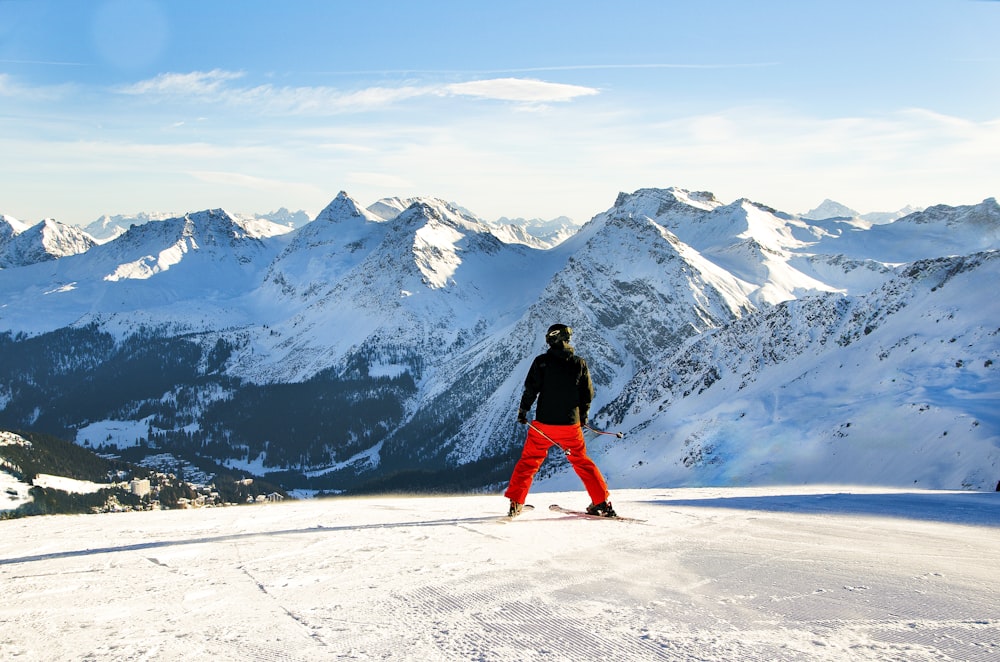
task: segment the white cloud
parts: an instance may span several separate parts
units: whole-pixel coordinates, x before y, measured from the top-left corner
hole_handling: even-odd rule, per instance
[[[1000,119],[985,122],[918,109],[835,117],[812,115],[779,104],[709,108],[711,112],[682,114],[670,107],[605,96],[586,104],[562,103],[601,93],[598,89],[520,78],[496,78],[449,84],[374,85],[352,91],[325,86],[250,85],[242,72],[216,70],[163,75],[118,90],[136,97],[115,107],[124,120],[99,133],[93,127],[104,121],[105,103],[90,117],[85,104],[64,116],[24,111],[20,136],[0,136],[0,151],[11,165],[3,172],[9,191],[33,191],[29,218],[58,212],[36,183],[66,176],[79,199],[97,196],[96,190],[126,174],[140,184],[112,189],[115,196],[131,195],[142,209],[154,195],[168,200],[169,209],[219,205],[235,199],[244,207],[259,199],[287,206],[321,208],[341,187],[362,200],[415,193],[452,199],[488,217],[569,215],[582,221],[611,206],[618,191],[658,185],[711,190],[726,201],[745,196],[790,212],[809,209],[828,196],[862,211],[884,211],[910,204],[969,204],[997,194],[995,173],[1000,171]],[[0,95],[20,90],[16,81],[0,73]],[[188,188],[198,195],[194,202],[177,202]],[[551,113],[521,113],[547,104]],[[309,183],[309,190],[281,180]],[[90,216],[106,211],[103,200]],[[483,98],[507,103],[472,103]],[[88,172],[97,183],[82,180]]]
[[[432,93],[433,88],[406,86],[394,88],[386,87],[373,87],[351,92],[344,92],[330,87],[276,87],[269,85],[257,86],[257,87],[234,90],[227,93],[226,101],[245,106],[253,106],[260,110],[275,114],[313,114],[320,115],[329,113],[360,112],[390,106],[396,103]]]
[[[121,93],[132,95],[173,95],[193,97],[214,96],[222,92],[226,83],[244,77],[243,72],[233,72],[216,69],[205,72],[175,73],[163,73],[151,79],[118,88]]]
[[[325,86],[276,86],[269,84],[246,86],[232,85],[234,81],[245,78],[244,72],[216,70],[185,73],[164,73],[153,78],[118,88],[119,93],[133,96],[154,98],[158,102],[166,98],[179,102],[193,101],[255,109],[262,113],[279,115],[322,114],[364,111],[387,106],[416,97],[442,94],[438,86],[407,86],[391,87],[375,86],[353,91],[345,91]]]
[[[531,79],[513,78],[498,78],[447,85],[445,89],[452,94],[499,100],[534,103],[555,102],[568,101],[581,96],[597,95],[599,91],[593,88]]]
[[[119,92],[127,95],[160,99],[170,97],[178,101],[191,100],[254,108],[268,114],[307,114],[320,115],[333,113],[360,112],[392,106],[408,100],[424,97],[472,97],[533,104],[570,101],[578,97],[599,94],[594,88],[531,79],[505,78],[478,80],[446,85],[433,84],[427,85],[375,86],[348,91],[326,86],[276,86],[272,85],[240,86],[232,83],[245,77],[245,73],[216,70],[185,73],[164,73],[153,78],[118,88]]]

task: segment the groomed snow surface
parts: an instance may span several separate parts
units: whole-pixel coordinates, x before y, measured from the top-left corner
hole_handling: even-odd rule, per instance
[[[7,660],[562,660],[1000,660],[1000,494],[809,486],[805,487],[647,489],[615,492],[615,508],[645,524],[575,518],[547,510],[551,502],[580,507],[586,500],[584,492],[530,494],[537,509],[509,523],[497,522],[506,502],[497,496],[343,498],[200,510],[28,518],[0,522],[0,659]]]

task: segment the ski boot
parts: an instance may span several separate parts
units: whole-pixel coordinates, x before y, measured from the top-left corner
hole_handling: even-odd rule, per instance
[[[614,510],[610,501],[604,501],[598,504],[592,504],[586,508],[587,514],[595,516],[608,517],[617,517],[617,514]]]

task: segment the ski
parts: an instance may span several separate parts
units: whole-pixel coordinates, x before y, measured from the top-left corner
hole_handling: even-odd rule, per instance
[[[585,519],[604,520],[613,520],[625,522],[643,523],[647,520],[618,516],[609,517],[597,515],[593,515],[581,510],[575,510],[562,507],[556,504],[553,504],[548,507],[552,511],[562,513],[568,515]]]
[[[503,523],[513,521],[518,515],[511,516],[507,515],[499,518],[497,521]],[[521,514],[529,511],[534,510],[534,506],[529,504],[524,504],[522,508]]]

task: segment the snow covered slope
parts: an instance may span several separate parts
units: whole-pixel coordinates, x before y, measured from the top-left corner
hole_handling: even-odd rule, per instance
[[[605,461],[620,477],[641,484],[739,484],[849,480],[855,483],[991,489],[1000,477],[1000,385],[1000,308],[984,285],[1000,277],[1000,253],[994,251],[961,258],[945,258],[914,263],[893,280],[868,295],[845,297],[830,295],[785,303],[696,338],[667,362],[641,372],[605,414],[609,424],[629,429],[637,440],[608,451]]]
[[[635,490],[616,492],[616,508],[646,524],[583,520],[546,510],[550,502],[578,506],[585,493],[531,493],[537,509],[506,525],[495,522],[504,500],[494,496],[340,499],[196,510],[0,520],[0,657],[14,661],[246,659],[309,662],[344,659],[469,660],[644,660],[872,662],[991,661],[1000,656],[1000,613],[995,580],[1000,561],[1000,498],[993,494],[812,486],[797,488]]]

